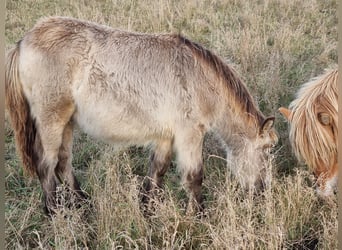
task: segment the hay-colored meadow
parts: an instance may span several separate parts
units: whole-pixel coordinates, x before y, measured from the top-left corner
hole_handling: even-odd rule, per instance
[[[205,178],[203,187],[205,199],[206,217],[196,218],[185,214],[186,194],[179,184],[179,176],[173,163],[166,176],[162,202],[158,202],[155,214],[148,218],[143,216],[139,207],[139,191],[148,167],[148,149],[134,147],[118,150],[114,146],[95,141],[79,131],[75,132],[73,166],[83,189],[90,195],[90,202],[79,209],[63,209],[51,219],[44,215],[41,202],[42,191],[38,180],[28,177],[23,170],[15,149],[13,132],[7,118],[5,126],[5,189],[6,249],[230,249],[337,249],[337,206],[336,197],[328,201],[318,198],[314,189],[314,178],[306,166],[298,163],[292,153],[288,140],[288,126],[285,120],[276,110],[281,106],[288,106],[299,86],[337,64],[337,2],[332,0],[261,0],[255,1],[213,0],[165,1],[157,0],[115,0],[81,1],[71,0],[52,1],[42,0],[8,0],[6,4],[6,22],[5,26],[6,48],[10,47],[28,31],[40,17],[53,15],[70,16],[88,20],[127,30],[152,33],[180,33],[210,49],[234,67],[246,84],[264,114],[276,116],[276,127],[280,140],[274,152],[274,159],[269,162],[268,171],[270,183],[261,195],[253,197],[241,190],[237,181],[226,167],[225,154],[215,139],[208,135],[205,141],[205,148],[203,153]]]

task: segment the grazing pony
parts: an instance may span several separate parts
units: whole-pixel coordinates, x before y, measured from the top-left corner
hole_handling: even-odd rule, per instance
[[[287,119],[290,123],[290,129],[289,136],[292,147],[296,156],[300,161],[304,161],[314,173],[317,179],[317,190],[318,194],[324,197],[328,196],[332,194],[336,185],[338,171],[337,162],[338,114],[337,116],[338,106],[337,82],[338,74],[338,70],[331,70],[323,75],[303,85],[298,92],[295,100],[291,102],[288,109],[281,107],[279,110]]]
[[[228,148],[230,146],[236,157],[245,157],[258,166],[262,168],[268,154],[268,149],[278,141],[273,127],[274,117],[265,117],[259,110],[244,84],[234,71],[216,55],[210,51],[180,35],[166,34],[147,34],[128,32],[89,22],[66,17],[49,17],[41,20],[8,52],[6,60],[6,106],[9,112],[16,139],[17,149],[20,154],[25,168],[30,172],[38,176],[43,190],[46,212],[52,212],[56,205],[56,184],[65,183],[82,198],[82,192],[72,170],[72,147],[73,129],[75,125],[91,136],[105,142],[132,145],[152,145],[151,161],[148,175],[150,180],[146,185],[146,192],[151,196],[162,184],[162,178],[169,166],[174,151],[177,156],[177,164],[182,176],[182,182],[189,195],[189,206],[201,210],[202,206],[201,184],[203,179],[202,150],[204,137],[207,132],[215,131]],[[259,181],[262,177],[255,173],[255,182]],[[246,147],[253,150],[241,150]]]

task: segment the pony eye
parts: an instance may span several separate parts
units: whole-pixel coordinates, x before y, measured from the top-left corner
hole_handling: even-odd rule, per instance
[[[318,114],[318,119],[320,123],[324,126],[327,126],[331,124],[332,120],[331,116],[329,114],[322,112]]]

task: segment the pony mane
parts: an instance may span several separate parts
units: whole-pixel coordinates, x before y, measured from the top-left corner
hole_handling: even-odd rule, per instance
[[[209,50],[205,48],[199,44],[188,39],[178,34],[175,38],[178,38],[180,42],[186,45],[194,54],[200,58],[212,69],[213,69],[219,78],[222,79],[226,86],[229,91],[230,97],[235,99],[235,103],[237,103],[239,108],[242,112],[247,114],[247,118],[248,122],[255,122],[255,118],[258,126],[261,126],[265,118],[263,114],[259,110],[254,100],[248,91],[245,85],[241,79],[237,74],[233,68],[232,68],[219,57]]]
[[[291,102],[289,107],[292,111],[291,126],[289,135],[292,147],[296,156],[300,161],[304,160],[309,167],[314,170],[318,168],[322,163],[326,166],[331,166],[336,159],[337,153],[337,111],[338,107],[337,98],[337,86],[338,70],[331,70],[323,75],[312,80],[301,87],[296,96],[296,99]],[[327,133],[323,125],[319,122],[317,113],[323,111],[327,113],[332,117],[332,124],[331,124],[336,132],[333,138]]]

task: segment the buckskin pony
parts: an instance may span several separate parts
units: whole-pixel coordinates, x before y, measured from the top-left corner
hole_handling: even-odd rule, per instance
[[[287,118],[290,124],[289,138],[295,154],[299,161],[304,161],[313,172],[317,179],[317,191],[320,196],[327,197],[333,194],[336,185],[338,172],[337,160],[338,116],[338,99],[337,88],[338,70],[330,70],[323,75],[318,77],[303,85],[299,90],[295,99],[289,104],[289,109],[282,107],[278,110]]]
[[[152,149],[150,166],[148,171],[149,181],[146,185],[146,193],[151,196],[162,184],[162,178],[169,166],[174,151],[178,168],[182,174],[182,183],[189,196],[188,209],[202,210],[203,202],[201,188],[203,177],[202,150],[205,133],[212,131],[219,135],[226,147],[230,147],[235,157],[246,157],[252,163],[262,168],[268,153],[267,149],[276,143],[277,137],[273,127],[274,117],[265,117],[258,108],[243,82],[229,65],[213,53],[200,45],[178,34],[146,34],[124,31],[86,21],[65,17],[50,17],[41,19],[7,54],[6,65],[6,106],[9,112],[16,139],[17,148],[25,168],[31,173],[38,176],[43,190],[45,206],[48,213],[52,212],[56,206],[56,186],[62,183],[67,185],[82,198],[83,194],[72,170],[72,148],[73,128],[77,125],[83,131],[95,138],[106,142],[127,145],[150,145]],[[259,173],[255,173],[255,183],[260,180]],[[247,148],[253,150],[241,150]]]

